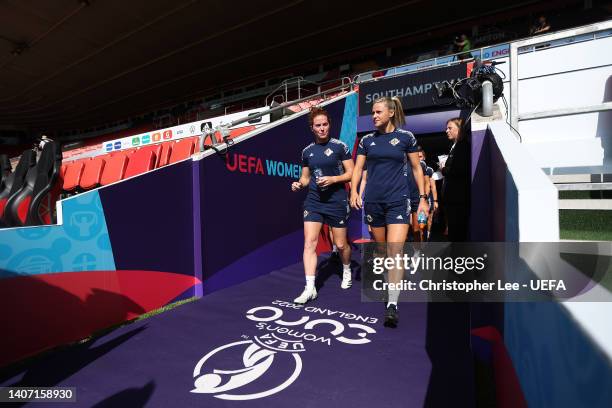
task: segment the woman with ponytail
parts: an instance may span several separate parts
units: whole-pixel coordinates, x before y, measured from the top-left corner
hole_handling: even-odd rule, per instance
[[[370,227],[375,241],[380,247],[386,243],[386,256],[392,258],[401,255],[408,232],[412,212],[430,212],[425,189],[424,176],[418,155],[416,137],[410,132],[400,128],[405,122],[403,108],[399,98],[384,97],[375,100],[372,109],[372,116],[376,131],[363,137],[359,144],[356,162],[351,181],[351,206],[358,209],[362,207],[359,198],[358,189],[363,167],[367,163],[368,177],[363,204],[365,221]],[[398,322],[397,304],[400,290],[389,290],[384,323],[386,327],[396,327]],[[403,270],[395,268],[388,271],[389,283],[399,283],[403,275]],[[411,190],[416,190],[417,194],[411,194]]]

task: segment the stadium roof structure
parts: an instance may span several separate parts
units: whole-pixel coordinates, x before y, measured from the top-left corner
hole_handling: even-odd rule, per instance
[[[366,49],[411,37],[426,36],[430,32],[463,23],[468,27],[480,18],[522,7],[551,2],[517,2],[509,1],[444,3],[420,0],[381,2],[278,0],[241,1],[153,0],[57,0],[51,1],[14,0],[0,2],[0,128],[52,130],[75,129],[109,122],[153,111],[180,102],[214,93],[226,87],[268,78],[272,75],[287,73],[293,68],[330,61],[339,61]]]

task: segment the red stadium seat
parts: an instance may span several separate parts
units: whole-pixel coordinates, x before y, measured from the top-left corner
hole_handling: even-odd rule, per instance
[[[170,156],[174,142],[166,142],[161,144],[161,150],[159,159],[157,165],[157,167],[161,167],[166,166],[169,162]]]
[[[154,168],[157,168],[161,154],[162,147],[161,144],[154,144],[152,145],[148,145],[140,148],[138,151],[142,152],[145,151],[152,151],[155,156]]]
[[[37,161],[36,170],[36,177],[31,192],[31,200],[28,206],[25,220],[21,218],[23,225],[42,225],[51,223],[55,206],[55,202],[58,196],[59,190],[57,183],[61,169],[62,154],[59,144],[53,141],[45,144]]]
[[[10,198],[22,188],[30,168],[36,164],[36,157],[34,151],[28,150],[22,153],[17,166],[14,171],[4,178],[0,191],[0,227],[4,227],[10,225],[7,220],[4,219],[6,206]]]
[[[211,146],[213,143],[210,138],[206,136],[201,136],[204,137],[204,146]],[[218,143],[221,138],[219,132],[215,132],[213,135],[213,137],[214,143]]]
[[[135,148],[129,148],[131,149],[122,150],[109,153],[111,157],[112,156],[123,155],[128,157],[134,152],[138,149]]]
[[[194,153],[195,147],[199,138],[197,137],[193,137],[180,140],[173,145],[172,151],[170,157],[169,164],[175,163],[179,161],[184,160],[190,157]]]
[[[104,186],[121,180],[123,179],[125,174],[128,163],[128,158],[126,154],[114,154],[113,156],[105,160],[106,163],[104,167],[100,181],[100,185]]]
[[[81,179],[85,163],[88,159],[83,160],[79,160],[67,163],[66,166],[66,170],[63,179],[63,190],[68,192],[73,191],[78,187]]]
[[[148,149],[140,149],[133,153],[130,158],[125,173],[124,178],[127,178],[141,174],[151,170],[155,168],[156,157],[154,152],[152,149]]]
[[[105,165],[105,160],[103,155],[98,157],[94,158],[86,163],[79,184],[82,189],[86,190],[94,188],[100,185],[100,182]]]
[[[230,139],[232,139],[247,133],[257,128],[255,127],[257,126],[249,125],[251,126],[246,126],[234,129],[231,130],[230,135]]]

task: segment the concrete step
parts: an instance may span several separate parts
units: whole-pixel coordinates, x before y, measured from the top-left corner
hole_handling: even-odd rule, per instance
[[[612,190],[612,182],[586,183],[581,183],[556,183],[555,186],[559,191],[595,191]]]
[[[559,209],[590,210],[612,210],[612,199],[559,199]]]
[[[593,183],[608,182],[612,181],[612,174],[581,173],[583,174],[565,174],[549,175],[549,177],[553,183],[557,184],[560,183]]]

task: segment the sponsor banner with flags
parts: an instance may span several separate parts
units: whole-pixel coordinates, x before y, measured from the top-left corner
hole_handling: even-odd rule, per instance
[[[373,101],[380,97],[388,96],[392,97],[396,96],[401,98],[404,109],[407,110],[424,108],[435,106],[433,99],[436,91],[433,84],[447,80],[466,78],[467,67],[465,63],[460,64],[418,72],[366,82],[360,85],[359,100],[359,109],[360,115],[368,115],[370,114]]]
[[[159,143],[203,134],[206,127],[212,129],[221,124],[227,124],[234,121],[260,112],[268,108],[259,108],[223,116],[216,117],[158,130],[129,136],[113,140],[103,143],[102,149],[102,153],[107,153],[145,145]],[[264,124],[270,122],[270,114],[250,120],[231,128],[233,129],[247,126]]]

